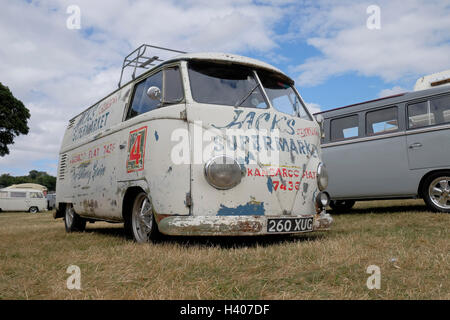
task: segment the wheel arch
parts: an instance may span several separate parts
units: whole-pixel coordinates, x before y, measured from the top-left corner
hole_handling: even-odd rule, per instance
[[[134,200],[138,194],[142,192],[147,192],[140,186],[130,186],[126,191],[123,198],[122,205],[122,217],[125,222],[128,218],[128,214],[131,213],[132,207],[133,209]]]
[[[418,191],[417,193],[419,197],[423,198],[423,188],[424,184],[428,177],[429,177],[432,175],[437,173],[450,172],[450,168],[448,169],[439,169],[430,171],[425,174],[421,179],[418,187]]]
[[[55,205],[56,210],[55,211],[53,214],[53,218],[55,219],[59,218],[63,218],[64,216],[67,203],[63,203],[59,202],[57,206]]]

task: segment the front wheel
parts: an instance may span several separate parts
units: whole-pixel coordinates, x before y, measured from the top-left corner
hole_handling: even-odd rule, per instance
[[[144,243],[149,242],[158,238],[159,234],[157,224],[154,217],[152,204],[149,198],[145,192],[141,192],[135,198],[131,213],[128,215],[128,219],[125,226],[133,237],[136,242],[140,243]]]
[[[34,207],[30,207],[29,210],[29,212],[34,214],[38,212],[38,208],[33,206]]]
[[[424,200],[427,205],[432,211],[437,212],[450,213],[450,171],[444,171],[446,172],[441,172],[430,175],[424,182],[422,193]]]
[[[330,206],[333,210],[338,212],[347,211],[349,210],[354,206],[355,202],[354,200],[333,200],[330,202]]]
[[[71,204],[67,204],[66,206],[64,219],[66,232],[70,233],[73,232],[81,232],[85,230],[86,224],[86,220],[78,215],[74,210],[73,206]]]

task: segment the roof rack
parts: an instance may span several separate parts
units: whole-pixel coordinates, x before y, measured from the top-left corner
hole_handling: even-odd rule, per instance
[[[154,56],[146,55],[146,51],[150,48],[178,53],[183,54],[188,53],[186,52],[172,49],[145,44],[143,44],[128,55],[124,59],[122,68],[120,78],[118,85],[120,89],[123,76],[124,70],[129,67],[134,68],[132,75],[132,79],[135,79],[136,75],[137,68],[147,69],[145,70],[150,69],[149,66],[155,66],[154,62],[161,62],[165,61],[158,56]]]

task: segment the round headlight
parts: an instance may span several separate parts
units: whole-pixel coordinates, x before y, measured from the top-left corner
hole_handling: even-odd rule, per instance
[[[209,160],[205,165],[205,177],[209,184],[218,189],[228,189],[232,188],[241,182],[242,174],[241,167],[236,160],[226,156],[218,156]]]
[[[317,182],[319,190],[322,191],[326,189],[328,185],[328,174],[325,166],[323,163],[319,163],[319,165],[317,171]]]

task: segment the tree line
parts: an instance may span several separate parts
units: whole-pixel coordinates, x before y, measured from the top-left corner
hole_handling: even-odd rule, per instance
[[[56,177],[54,177],[45,172],[35,170],[31,170],[27,176],[12,176],[9,174],[4,174],[0,175],[0,188],[8,187],[14,184],[29,183],[34,183],[42,185],[47,187],[48,191],[55,191],[56,187]]]

